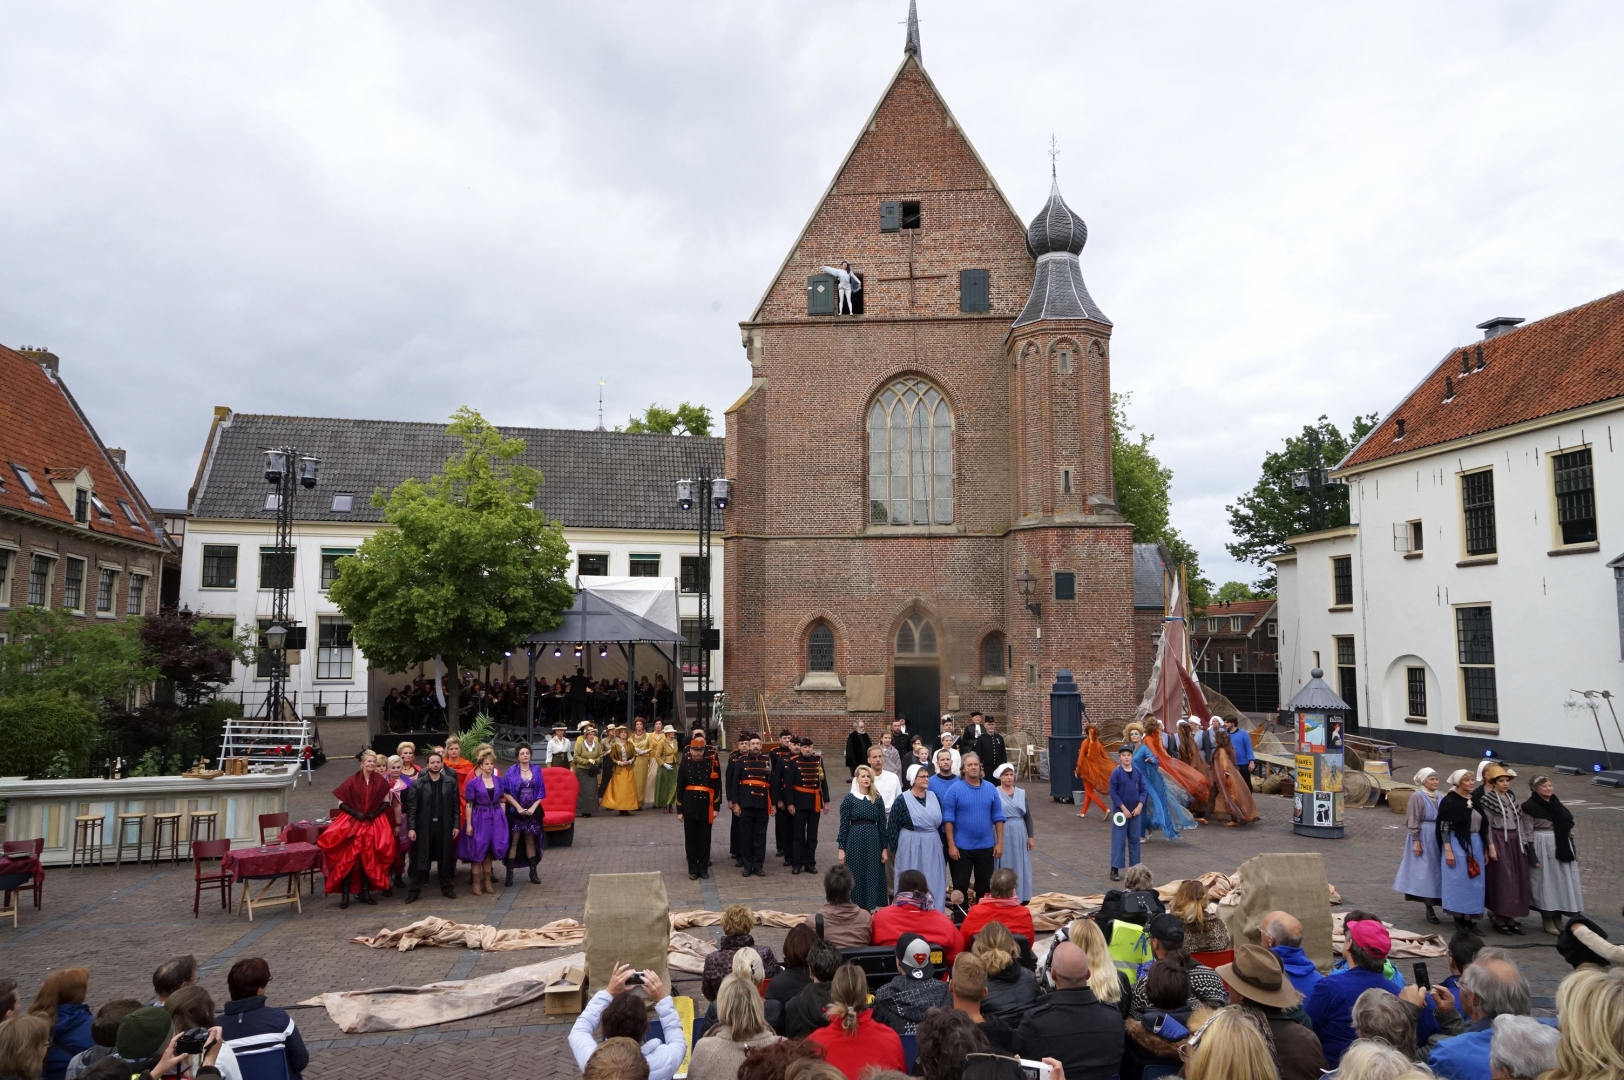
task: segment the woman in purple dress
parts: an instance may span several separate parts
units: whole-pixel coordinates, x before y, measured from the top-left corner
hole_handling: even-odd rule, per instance
[[[405,803],[414,778],[404,772],[404,762],[401,754],[388,757],[385,776],[390,784],[388,810],[396,829],[396,858],[391,870],[391,888],[385,890],[385,896],[392,896],[392,887],[405,887],[404,876],[407,856],[411,846],[408,833]]]
[[[506,864],[505,885],[512,886],[515,865],[527,865],[531,884],[541,884],[536,870],[545,844],[543,828],[544,816],[542,801],[546,792],[542,769],[532,765],[532,751],[528,745],[522,744],[516,750],[517,762],[508,769],[504,781],[504,800],[507,805],[507,822],[511,839]]]
[[[472,891],[475,895],[495,893],[492,883],[492,864],[494,859],[503,857],[508,849],[508,826],[504,808],[504,787],[502,779],[495,774],[495,751],[482,746],[477,756],[477,767],[463,789],[467,826],[458,841],[458,857],[472,865]]]

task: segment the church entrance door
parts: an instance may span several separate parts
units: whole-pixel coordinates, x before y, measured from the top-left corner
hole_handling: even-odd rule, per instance
[[[916,735],[922,738],[927,748],[933,747],[939,730],[940,704],[939,668],[935,666],[899,665],[895,669],[895,701],[896,715],[905,720],[910,739]],[[907,748],[900,748],[906,763],[908,756]]]

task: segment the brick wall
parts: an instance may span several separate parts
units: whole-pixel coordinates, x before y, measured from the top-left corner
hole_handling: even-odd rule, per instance
[[[148,575],[143,597],[144,614],[155,614],[159,600],[160,558],[156,551],[138,549],[129,545],[105,543],[91,533],[81,533],[64,528],[37,525],[20,518],[0,517],[0,551],[9,555],[8,581],[0,584],[0,634],[7,631],[9,609],[14,610],[27,606],[29,574],[32,557],[36,552],[57,555],[51,576],[49,606],[54,609],[65,606],[67,558],[74,557],[85,561],[81,606],[88,618],[95,618],[100,568],[118,568],[111,615],[116,618],[126,617],[131,573],[141,571]]]

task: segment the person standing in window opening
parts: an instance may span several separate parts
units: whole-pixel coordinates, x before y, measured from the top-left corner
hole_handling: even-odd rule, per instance
[[[503,856],[508,850],[508,826],[504,806],[506,790],[502,778],[496,775],[495,750],[488,744],[480,744],[476,751],[477,770],[464,787],[464,803],[467,808],[468,826],[458,843],[458,857],[470,864],[473,895],[494,894],[492,867],[494,860]]]
[[[837,314],[853,314],[853,299],[855,294],[861,291],[863,285],[859,276],[852,272],[850,262],[843,262],[841,267],[821,266],[820,270],[836,279],[839,297]]]
[[[515,752],[517,760],[507,771],[504,782],[503,800],[507,807],[507,819],[511,840],[505,860],[505,887],[513,885],[513,873],[516,866],[526,866],[530,884],[540,884],[537,868],[545,849],[544,812],[542,805],[546,790],[542,769],[531,764],[532,752],[528,745],[520,744]]]
[[[706,752],[708,746],[702,734],[696,734],[676,771],[676,784],[679,792],[678,818],[684,829],[685,850],[690,881],[709,877],[711,836],[717,806],[722,796],[720,777],[714,760]]]
[[[887,816],[887,843],[899,888],[903,874],[910,870],[919,873],[926,883],[929,902],[934,910],[945,910],[948,873],[939,831],[943,821],[940,801],[929,786],[930,775],[921,764],[910,765],[907,774],[911,787],[897,798]]]
[[[1406,900],[1423,903],[1427,921],[1436,925],[1440,920],[1434,908],[1441,902],[1441,860],[1436,824],[1441,796],[1439,790],[1441,783],[1436,770],[1425,766],[1414,775],[1415,790],[1411,792],[1406,810],[1406,836],[1400,864],[1392,886],[1393,890],[1405,894]]]
[[[386,818],[389,784],[377,771],[377,755],[366,749],[361,756],[361,769],[334,789],[333,794],[339,801],[340,814],[318,840],[326,870],[324,889],[326,893],[341,891],[341,908],[348,908],[352,884],[362,903],[376,904],[370,893],[369,884],[381,889],[388,887],[390,869],[394,861],[395,843],[390,821]]]
[[[1082,783],[1083,798],[1078,814],[1079,818],[1086,818],[1090,805],[1098,805],[1102,814],[1109,819],[1112,811],[1100,793],[1109,791],[1111,775],[1115,765],[1098,737],[1098,725],[1091,722],[1086,726],[1084,739],[1080,746],[1073,773]]]
[[[1533,844],[1532,822],[1524,820],[1522,808],[1510,791],[1516,772],[1493,762],[1482,772],[1485,783],[1479,794],[1479,805],[1487,819],[1490,839],[1489,863],[1485,865],[1485,907],[1491,913],[1494,928],[1504,934],[1524,935],[1525,931],[1518,920],[1528,914],[1532,906],[1531,879],[1526,852]]]
[[[599,806],[599,777],[603,752],[602,743],[598,740],[595,726],[590,721],[582,720],[578,726],[579,735],[574,745],[570,765],[576,775],[578,783],[577,817],[592,817]]]
[[[866,733],[863,719],[859,717],[853,720],[853,730],[848,734],[845,745],[845,762],[850,778],[855,779],[857,768],[867,762],[871,739]]]
[[[1531,866],[1531,889],[1533,906],[1542,912],[1544,932],[1560,936],[1565,918],[1583,912],[1582,890],[1573,838],[1574,816],[1556,795],[1550,777],[1541,775],[1533,778],[1530,783],[1531,797],[1522,804],[1522,809],[1531,826],[1534,860]]]
[[[1439,802],[1436,831],[1444,862],[1441,872],[1441,896],[1443,909],[1453,916],[1457,929],[1478,933],[1477,921],[1484,911],[1485,886],[1482,862],[1493,846],[1489,838],[1487,818],[1471,803],[1475,777],[1470,769],[1456,769],[1448,778],[1451,789]]]
[[[799,754],[785,766],[790,770],[792,779],[787,792],[787,812],[790,816],[793,841],[793,874],[817,872],[816,851],[821,815],[828,811],[829,791],[821,757],[816,753],[811,738],[802,737],[797,740]]]
[[[1009,869],[1016,877],[1016,895],[1022,904],[1028,903],[1032,895],[1032,873],[1031,852],[1035,847],[1035,831],[1025,791],[1015,785],[1014,766],[1006,762],[993,770],[1004,817],[1003,849],[995,861],[995,869]]]
[[[1134,749],[1125,743],[1118,751],[1118,766],[1111,775],[1108,786],[1113,812],[1110,880],[1121,881],[1121,867],[1138,865],[1140,861],[1140,837],[1142,826],[1142,814],[1146,801],[1146,792],[1143,776],[1134,770]],[[1116,815],[1121,815],[1121,821],[1116,820]]]
[[[730,793],[732,813],[739,818],[739,853],[744,876],[765,876],[763,868],[765,853],[767,820],[772,799],[773,766],[761,750],[760,736],[750,736],[745,751],[736,763],[734,787]]]

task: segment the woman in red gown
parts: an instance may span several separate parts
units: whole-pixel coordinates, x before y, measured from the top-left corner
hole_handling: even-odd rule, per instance
[[[325,893],[341,891],[341,907],[347,908],[351,891],[351,877],[355,878],[355,891],[362,903],[375,904],[369,889],[369,884],[381,889],[388,887],[390,869],[395,859],[396,843],[388,811],[390,784],[378,771],[376,754],[367,749],[361,757],[361,770],[344,781],[333,792],[339,801],[339,816],[317,841],[324,854]]]

